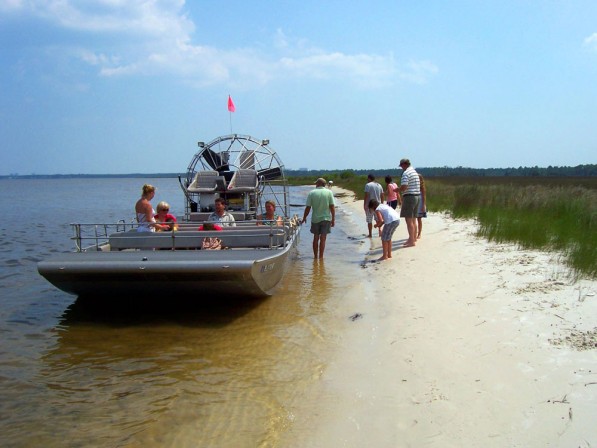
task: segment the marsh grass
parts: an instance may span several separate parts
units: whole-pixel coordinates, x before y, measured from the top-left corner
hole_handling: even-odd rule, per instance
[[[584,275],[597,279],[597,190],[573,185],[562,186],[556,179],[551,181],[553,185],[532,185],[511,183],[487,184],[481,185],[469,184],[464,177],[460,185],[427,179],[429,210],[450,212],[455,218],[472,218],[477,220],[479,224],[478,234],[491,241],[516,243],[525,248],[557,251],[565,255],[565,259],[576,275]]]

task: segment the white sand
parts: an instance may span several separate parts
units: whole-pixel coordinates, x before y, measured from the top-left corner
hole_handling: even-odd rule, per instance
[[[393,259],[379,263],[365,263],[362,288],[352,293],[338,313],[350,317],[356,310],[363,315],[353,322],[348,319],[335,356],[325,368],[309,402],[309,408],[297,411],[293,434],[302,434],[295,446],[324,447],[582,447],[597,446],[597,282],[585,280],[574,282],[554,254],[518,250],[515,246],[489,243],[474,236],[475,224],[471,221],[456,221],[443,215],[432,214],[424,221],[423,236],[416,247],[403,249],[399,247],[407,237],[403,221],[394,237]],[[352,211],[355,236],[366,231],[361,204],[348,197],[338,200],[340,209]],[[375,237],[367,246],[365,258],[373,260],[381,255],[381,241]]]

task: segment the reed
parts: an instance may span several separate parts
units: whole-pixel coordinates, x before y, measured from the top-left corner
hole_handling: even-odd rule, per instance
[[[456,218],[475,218],[479,224],[478,234],[492,241],[518,243],[521,247],[556,251],[561,252],[576,276],[586,276],[597,279],[597,190],[573,185],[560,186],[555,178],[552,185],[530,185],[511,183],[488,184],[480,185],[466,183],[466,178],[462,178],[462,184],[448,183],[431,179],[427,180],[428,196],[427,201],[429,210],[449,212]]]

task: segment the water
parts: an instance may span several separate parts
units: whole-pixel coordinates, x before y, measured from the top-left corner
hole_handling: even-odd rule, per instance
[[[312,260],[311,235],[305,227],[294,262],[275,295],[264,299],[204,306],[200,291],[184,306],[170,307],[166,296],[157,305],[132,307],[123,300],[122,306],[94,309],[53,287],[37,274],[36,263],[56,252],[71,250],[69,222],[129,221],[143,182],[158,186],[154,204],[166,199],[175,215],[184,213],[183,197],[176,179],[59,179],[53,180],[0,180],[0,204],[5,218],[0,225],[0,336],[0,446],[116,446],[239,447],[274,446],[290,432],[300,402],[320,376],[333,349],[338,318],[335,311],[340,300],[347,300],[347,291],[357,291],[364,244],[347,236],[348,217],[339,210],[337,224],[328,240],[325,264]],[[309,188],[292,188],[290,203],[302,204]],[[302,216],[302,207],[292,210]]]

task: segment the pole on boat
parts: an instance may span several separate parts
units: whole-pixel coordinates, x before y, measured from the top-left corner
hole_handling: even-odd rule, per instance
[[[235,112],[235,106],[230,94],[228,96],[228,108],[230,120],[230,132],[232,135],[232,113]]]

